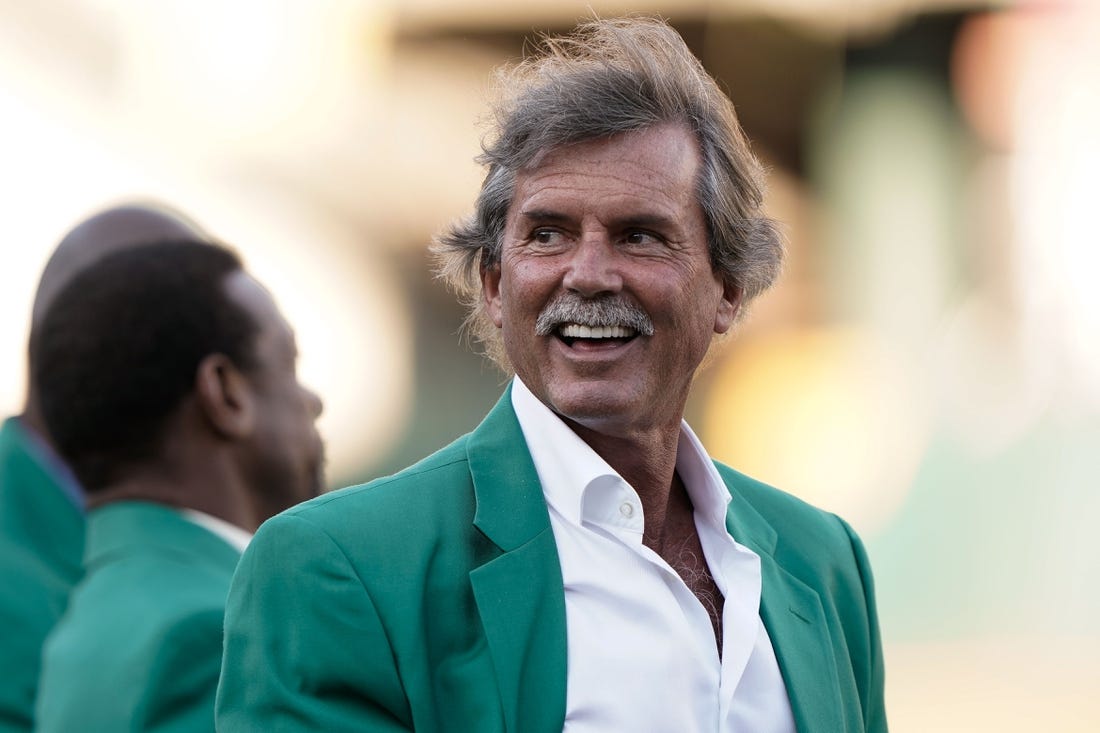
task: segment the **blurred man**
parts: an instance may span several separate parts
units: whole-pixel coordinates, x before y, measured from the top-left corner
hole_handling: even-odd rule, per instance
[[[79,579],[84,538],[83,493],[78,483],[55,452],[38,408],[37,388],[30,374],[23,414],[7,419],[0,428],[0,588],[0,627],[4,636],[0,648],[0,733],[31,730],[41,646],[49,630],[61,616],[71,586]],[[40,328],[41,318],[61,287],[68,283],[74,274],[109,252],[138,243],[200,235],[197,227],[179,214],[160,207],[130,204],[102,211],[79,224],[65,236],[48,261],[37,289],[32,316],[31,333]]]
[[[271,514],[321,493],[322,448],[314,423],[321,411],[320,399],[297,381],[294,334],[266,290],[243,270],[237,256],[225,248],[198,240],[135,246],[104,257],[75,276],[47,308],[30,347],[41,412],[50,435],[86,491],[88,507],[84,576],[72,592],[68,608],[45,644],[36,716],[37,731],[210,731],[213,727],[214,698],[221,659],[223,610],[230,578],[252,531]]]
[[[794,732],[885,731],[882,664],[870,571],[860,542],[843,521],[711,460],[682,417],[693,377],[715,337],[730,330],[743,305],[773,282],[782,252],[773,224],[761,215],[761,174],[727,100],[673,30],[656,20],[590,22],[569,38],[554,40],[510,77],[483,160],[490,165],[473,217],[438,242],[445,269],[471,298],[473,327],[516,375],[500,402],[473,432],[399,474],[306,504],[266,524],[246,553],[230,594],[218,722],[221,731],[679,731]]]

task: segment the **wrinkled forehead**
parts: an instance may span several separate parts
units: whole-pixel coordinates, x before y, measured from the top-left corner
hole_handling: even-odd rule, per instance
[[[688,183],[693,195],[698,196],[698,190],[705,163],[700,138],[686,122],[675,120],[656,123],[632,130],[599,136],[587,137],[540,149],[511,173],[511,191],[513,204],[517,186],[554,170],[586,163],[597,168],[609,170],[613,167],[664,172],[689,173]],[[640,183],[654,183],[644,176]],[[677,175],[677,185],[682,177]]]
[[[697,144],[690,131],[681,124],[662,124],[634,131],[557,147],[548,151],[537,164],[517,172],[507,218],[513,220],[528,210],[547,211],[567,202],[588,206],[601,202],[616,202],[622,207],[642,209],[637,213],[664,213],[671,217],[700,213],[697,185],[700,156]]]

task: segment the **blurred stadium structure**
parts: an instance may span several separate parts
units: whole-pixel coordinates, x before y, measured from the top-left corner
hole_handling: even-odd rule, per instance
[[[49,250],[70,224],[96,207],[132,196],[162,198],[185,210],[240,249],[261,280],[269,283],[299,332],[304,377],[323,394],[334,487],[394,470],[472,427],[500,392],[501,377],[459,342],[460,310],[427,270],[426,245],[432,233],[469,209],[481,174],[474,162],[492,67],[519,56],[534,32],[565,30],[588,13],[653,12],[669,18],[732,96],[748,134],[772,170],[769,206],[790,240],[787,272],[699,381],[688,415],[716,457],[851,519],[867,540],[876,571],[888,666],[888,700],[893,731],[1095,731],[1100,725],[1100,548],[1091,528],[1100,511],[1100,247],[1093,182],[1100,162],[1100,10],[1085,2],[999,4],[940,0],[770,0],[658,2],[491,2],[487,0],[162,0],[53,0],[47,4],[0,0],[0,192],[6,211],[0,265],[0,409],[18,410],[31,293]]]

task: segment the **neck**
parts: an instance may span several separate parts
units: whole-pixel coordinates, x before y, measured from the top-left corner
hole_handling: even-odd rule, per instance
[[[652,540],[657,541],[667,516],[670,494],[677,476],[675,471],[679,439],[679,419],[673,428],[668,427],[624,437],[598,432],[567,420],[567,424],[636,491],[642,504],[645,521],[646,545]]]
[[[181,509],[193,509],[223,520],[250,532],[255,532],[259,523],[242,487],[235,487],[231,481],[221,480],[210,480],[174,471],[166,466],[143,466],[130,471],[122,478],[88,495],[88,508],[93,509],[120,501],[145,501]]]

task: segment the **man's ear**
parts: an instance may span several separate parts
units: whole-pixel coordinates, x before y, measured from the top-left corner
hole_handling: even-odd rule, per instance
[[[227,438],[238,439],[248,436],[254,430],[255,414],[255,405],[253,392],[245,377],[229,358],[220,354],[211,354],[204,358],[198,366],[196,377],[196,390],[197,402],[202,412],[215,431]]]
[[[727,281],[723,281],[721,298],[716,312],[715,327],[715,333],[720,334],[726,333],[734,324],[742,302],[744,292],[742,288]]]
[[[500,285],[501,270],[499,262],[489,267],[482,267],[480,271],[482,286],[482,296],[485,306],[486,312],[491,320],[499,329],[502,325],[502,315]]]

